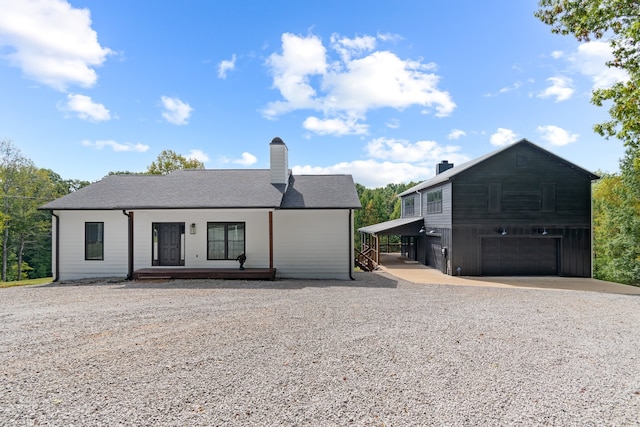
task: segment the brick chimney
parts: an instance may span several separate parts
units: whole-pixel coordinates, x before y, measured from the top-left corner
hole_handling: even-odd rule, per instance
[[[288,148],[281,138],[275,136],[270,143],[270,159],[271,181],[272,184],[287,184],[289,176],[288,163]]]

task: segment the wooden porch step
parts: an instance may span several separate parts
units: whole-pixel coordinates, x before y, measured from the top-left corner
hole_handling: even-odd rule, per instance
[[[218,268],[147,268],[137,270],[133,272],[133,280],[160,280],[183,279],[226,279],[249,280],[275,280],[276,269],[260,268],[249,268],[242,270],[238,269]]]

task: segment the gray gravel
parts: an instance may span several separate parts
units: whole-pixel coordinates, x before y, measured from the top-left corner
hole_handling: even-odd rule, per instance
[[[359,273],[355,282],[290,280],[270,282],[196,281],[149,283],[99,281],[0,289],[0,425],[112,426],[315,425],[395,426],[400,425],[640,425],[640,297],[574,291],[488,288],[404,283],[382,273]]]

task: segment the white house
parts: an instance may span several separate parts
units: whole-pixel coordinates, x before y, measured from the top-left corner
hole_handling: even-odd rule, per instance
[[[55,280],[68,280],[95,277],[135,277],[136,271],[173,277],[180,272],[190,277],[231,277],[215,274],[239,269],[238,255],[245,254],[246,278],[253,272],[266,271],[268,277],[350,279],[353,269],[353,210],[361,207],[352,177],[348,175],[293,175],[288,167],[288,148],[279,137],[270,142],[271,169],[218,170],[179,170],[166,175],[112,175],[40,207],[51,211],[53,226],[53,273]]]

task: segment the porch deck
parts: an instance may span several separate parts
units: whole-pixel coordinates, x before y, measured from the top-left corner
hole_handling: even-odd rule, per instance
[[[144,268],[133,271],[133,280],[160,280],[183,279],[226,279],[249,280],[275,280],[276,269],[262,268],[247,268],[243,270],[228,268]]]

